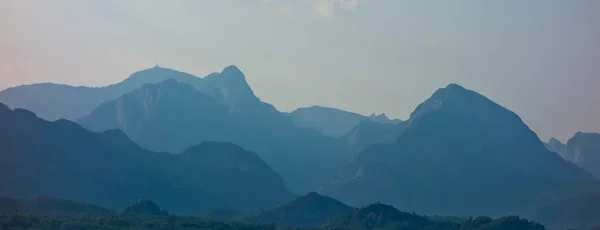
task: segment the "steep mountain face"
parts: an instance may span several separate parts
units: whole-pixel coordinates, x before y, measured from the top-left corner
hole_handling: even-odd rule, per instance
[[[4,198],[0,198],[0,212],[6,213],[19,212],[40,212],[63,213],[71,213],[94,214],[104,214],[113,213],[113,211],[108,209],[85,203],[59,199],[48,197],[39,197],[32,199],[22,199]]]
[[[384,124],[397,124],[403,122],[399,119],[389,120],[385,114],[377,115],[365,116],[355,113],[344,111],[339,109],[317,106],[305,108],[300,108],[286,115],[299,127],[312,128],[330,137],[341,137],[349,132],[362,121],[369,120]]]
[[[273,223],[280,228],[292,227],[299,228],[319,227],[323,225],[332,217],[352,212],[355,208],[349,206],[332,198],[320,195],[314,192],[312,192],[304,196],[300,197],[293,201],[280,207],[270,210],[263,211],[244,218],[245,221],[260,223]]]
[[[196,86],[197,89],[217,99],[224,104],[232,111],[238,110],[245,105],[255,106],[262,103],[254,94],[247,82],[245,76],[238,67],[232,65],[223,69],[221,73],[213,73],[203,78],[203,84],[200,86]]]
[[[220,128],[226,124],[227,109],[217,101],[187,84],[179,83],[174,80],[169,80],[156,84],[147,84],[136,90],[110,102],[101,104],[98,108],[94,109],[90,115],[79,119],[78,123],[93,131],[104,131],[114,129],[121,129],[134,141],[145,148],[158,151],[180,152],[190,146],[214,139],[218,135],[214,132],[221,132]]]
[[[551,151],[555,152],[561,156],[564,159],[568,161],[573,162],[573,156],[569,154],[567,150],[567,146],[558,140],[554,138],[551,138],[548,143],[545,143],[546,148]]]
[[[392,204],[404,210],[430,214],[466,216],[486,215],[497,216],[517,213],[526,215],[531,203],[549,197],[560,196],[566,188],[576,188],[592,186],[598,186],[598,181],[588,173],[547,150],[534,132],[529,129],[517,115],[477,93],[453,84],[436,92],[413,112],[406,128],[392,144],[375,144],[368,147],[345,168],[333,182],[324,188],[323,192],[352,205],[362,205],[379,201]]]
[[[219,75],[214,75],[205,79],[207,88],[220,89],[222,99],[199,91],[188,85],[170,80],[152,85],[144,85],[141,89],[134,91],[119,98],[102,104],[89,115],[78,120],[81,125],[95,131],[103,131],[117,128],[122,130],[137,143],[143,147],[156,151],[180,152],[193,145],[207,141],[219,141],[232,142],[255,152],[278,172],[282,175],[289,187],[300,192],[312,190],[326,181],[349,160],[338,140],[328,138],[313,130],[298,128],[284,115],[268,104],[262,102],[253,96],[246,96],[252,93],[238,68],[228,67]]]
[[[571,156],[570,161],[576,164],[582,168],[588,171],[594,175],[598,178],[600,178],[600,134],[596,133],[586,133],[578,132],[574,137],[570,139],[567,143],[566,149],[567,155]]]
[[[251,202],[243,203],[228,202],[244,197],[249,200],[261,201],[271,199],[271,203],[284,203],[293,198],[293,194],[287,190],[278,175],[265,175],[274,172],[254,154],[227,143],[207,143],[194,147],[182,154],[157,153],[144,150],[132,142],[123,132],[113,130],[102,133],[93,133],[72,122],[64,120],[49,122],[38,118],[31,112],[19,109],[13,111],[0,103],[0,186],[0,196],[24,198],[42,196],[47,196],[88,202],[116,209],[123,209],[130,201],[143,197],[149,197],[161,203],[168,209],[175,212],[193,213],[220,208],[235,208],[241,210],[254,210],[265,206],[253,206]],[[225,161],[217,152],[229,157],[229,161]],[[229,179],[220,183],[215,182],[219,178]],[[230,164],[243,165],[236,168]],[[244,173],[244,177],[234,177]]]
[[[199,85],[201,80],[197,77],[170,69],[157,67],[134,73],[122,82],[110,86],[94,88],[92,87],[77,87],[66,85],[47,83],[19,86],[7,89],[0,92],[0,101],[12,108],[22,108],[33,112],[42,118],[48,120],[67,119],[74,120],[88,114],[95,108],[102,103],[106,101],[115,99],[124,94],[132,91],[140,87],[145,84],[157,83],[168,79],[172,79],[190,84]]]

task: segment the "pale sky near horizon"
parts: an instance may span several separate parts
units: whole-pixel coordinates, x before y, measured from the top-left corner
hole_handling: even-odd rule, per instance
[[[439,88],[454,82],[476,91],[517,113],[544,141],[553,136],[565,141],[578,131],[600,132],[600,0],[564,0],[444,1],[356,0],[124,0],[1,0],[0,5],[0,90],[11,86],[41,82],[53,82],[74,85],[101,86],[119,82],[135,71],[159,65],[202,76],[234,63],[244,72],[256,95],[283,111],[314,105],[334,107],[367,115],[373,112],[406,119],[415,107]]]

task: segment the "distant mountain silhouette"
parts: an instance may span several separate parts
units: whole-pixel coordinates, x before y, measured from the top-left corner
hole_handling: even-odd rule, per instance
[[[358,209],[353,212],[333,218],[329,221],[325,227],[329,229],[396,229],[403,230],[416,229],[457,230],[461,229],[484,230],[510,230],[514,229],[525,230],[545,230],[545,226],[514,216],[499,218],[494,220],[488,217],[480,217],[459,222],[441,221],[432,220],[431,218],[403,212],[398,210],[392,206],[378,203]]]
[[[144,198],[139,200],[131,206],[127,207],[124,211],[125,214],[148,215],[169,215],[168,211],[165,210],[160,208],[155,202],[149,199]]]
[[[244,218],[245,221],[260,223],[273,223],[280,228],[285,228],[289,227],[300,228],[319,227],[325,224],[327,220],[333,217],[351,212],[355,209],[341,202],[329,197],[320,195],[320,194],[314,192],[312,192],[304,196],[300,197],[293,201],[280,207],[273,209],[260,212]]]
[[[316,106],[305,108],[299,108],[288,114],[291,120],[299,127],[311,128],[315,129],[328,136],[335,137],[343,136],[349,132],[362,121],[366,120],[370,120],[386,124],[397,124],[403,121],[398,119],[390,120],[385,114],[366,116],[356,113],[348,112],[340,109]]]
[[[171,79],[188,84],[210,96],[214,97],[232,109],[241,103],[261,103],[247,84],[243,75],[236,66],[227,66],[221,73],[212,73],[203,78],[200,78],[190,74],[166,68],[156,67],[136,72],[122,82],[104,87],[77,87],[59,84],[45,83],[13,87],[0,92],[0,102],[5,104],[12,108],[21,108],[29,110],[35,113],[40,117],[47,120],[67,119],[74,120],[89,114],[95,108],[104,102],[115,99],[137,89],[146,84],[154,84]]]
[[[51,121],[63,118],[65,119],[74,120],[90,113],[95,107],[108,100],[113,100],[124,94],[134,90],[145,84],[161,82],[168,79],[175,79],[181,82],[191,83],[199,81],[200,79],[192,75],[165,68],[156,67],[135,73],[122,82],[116,84],[103,87],[77,87],[66,85],[47,83],[19,86],[7,89],[0,92],[0,101],[12,108],[21,108],[29,110],[35,113],[42,118]]]
[[[553,138],[550,139],[548,143],[544,143],[549,150],[557,153],[567,161],[571,162],[591,173],[598,178],[600,178],[600,168],[598,167],[600,164],[600,134],[596,133],[588,133],[578,132],[565,144]]]
[[[354,155],[357,154],[368,146],[373,144],[394,143],[396,139],[406,128],[409,124],[408,122],[404,122],[396,124],[382,123],[369,120],[363,120],[348,133],[340,138],[342,142],[346,144],[347,151]]]
[[[193,213],[220,208],[233,208],[243,210],[252,210],[276,206],[292,199],[295,196],[284,187],[283,180],[253,153],[229,143],[206,143],[190,148],[182,154],[157,153],[141,149],[121,131],[113,130],[102,133],[91,132],[70,121],[62,120],[50,122],[37,118],[34,113],[20,109],[12,110],[0,103],[0,192],[0,196],[24,198],[28,197],[45,196],[84,201],[120,210],[138,197],[150,197],[174,212]],[[239,201],[242,196],[247,202]]]
[[[391,204],[404,210],[428,214],[468,216],[484,215],[497,216],[512,214],[529,214],[532,204],[551,196],[560,196],[565,188],[582,188],[590,186],[598,186],[598,181],[588,173],[565,161],[556,154],[551,154],[544,146],[535,133],[528,128],[517,115],[477,93],[452,83],[447,87],[437,91],[428,99],[416,108],[408,122],[408,127],[399,135],[394,143],[370,145],[350,164],[346,167],[332,183],[322,189],[324,193],[352,205],[362,205],[379,201]]]
[[[48,197],[39,197],[32,199],[24,199],[2,198],[0,196],[0,212],[4,213],[19,212],[39,212],[62,213],[70,213],[93,214],[105,214],[112,213],[114,211],[86,203],[59,199]]]
[[[255,152],[280,174],[294,191],[308,191],[317,188],[350,160],[339,141],[325,136],[311,129],[298,128],[284,115],[268,104],[262,102],[252,95],[249,87],[245,83],[243,75],[236,67],[228,67],[219,75],[212,75],[205,80],[221,92],[224,100],[208,95],[187,84],[169,80],[156,84],[147,84],[136,90],[114,100],[103,103],[90,114],[78,120],[81,125],[95,131],[104,131],[112,129],[121,129],[140,146],[156,151],[180,152],[190,146],[207,141],[219,141],[232,142]]]
[[[233,112],[244,112],[245,107],[255,106],[263,104],[254,94],[251,88],[248,84],[245,76],[237,66],[232,65],[223,69],[221,73],[214,73],[202,78],[203,82],[203,86],[194,86],[199,90],[218,99],[228,108]],[[267,104],[263,106],[271,106]]]
[[[551,138],[548,143],[544,143],[547,149],[551,151],[555,152],[561,156],[564,159],[571,162],[573,161],[573,156],[568,154],[567,150],[567,146],[558,140],[554,138]]]
[[[600,178],[600,134],[596,133],[587,133],[579,132],[567,142],[566,150],[567,154],[570,158],[569,160],[584,169],[588,171],[594,175],[598,178]]]
[[[385,113],[379,114],[372,113],[368,118],[368,119],[379,123],[390,124],[397,124],[402,122],[402,120],[395,118],[397,119],[389,119]]]

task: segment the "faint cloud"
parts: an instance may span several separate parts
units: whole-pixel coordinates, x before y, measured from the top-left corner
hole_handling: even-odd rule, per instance
[[[358,7],[358,0],[307,0],[312,3],[314,12],[319,16],[324,17],[330,17],[335,16],[337,12],[341,10],[346,11],[355,11]]]
[[[332,17],[343,11],[352,12],[357,10],[359,6],[359,0],[262,0],[263,2],[271,5],[275,7],[276,12],[284,14],[287,14],[298,11],[304,11],[313,15],[319,18],[325,18]]]

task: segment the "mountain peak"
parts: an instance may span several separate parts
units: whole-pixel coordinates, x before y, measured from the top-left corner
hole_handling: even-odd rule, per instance
[[[260,101],[254,94],[251,88],[247,82],[245,76],[238,67],[234,65],[231,65],[224,68],[221,73],[213,73],[202,79],[206,82],[203,87],[204,92],[211,95],[217,95],[217,98],[220,100],[231,109],[241,104],[260,102]]]
[[[323,196],[316,192],[309,192],[309,193],[304,196],[304,197],[309,198],[316,198],[323,197]]]
[[[370,118],[374,118],[381,119],[389,120],[389,119],[385,113],[378,114],[372,113],[370,116]]]
[[[251,222],[275,223],[276,226],[283,227],[308,228],[325,224],[328,219],[332,217],[348,213],[355,209],[333,198],[327,196],[323,196],[315,192],[311,192],[304,196],[301,196],[290,202],[282,206],[270,210],[266,210],[256,214],[246,217],[245,220]]]
[[[549,139],[548,143],[551,144],[555,143],[558,144],[563,144],[562,142],[553,137]]]
[[[466,91],[467,89],[460,85],[455,83],[450,83],[446,88],[446,89],[459,90],[464,90]]]
[[[221,71],[221,75],[222,75],[226,77],[237,78],[245,79],[245,75],[243,73],[238,67],[234,65],[231,65],[226,67]]]
[[[479,93],[477,93],[462,86],[455,83],[452,83],[447,86],[443,88],[441,88],[434,92],[435,93],[431,96],[434,97],[449,99],[449,97],[455,97],[461,95],[463,96],[476,94],[479,95]]]
[[[444,88],[439,89],[433,93],[433,95],[418,106],[410,116],[411,119],[433,111],[439,110],[443,108],[449,109],[453,111],[453,113],[467,113],[471,114],[481,112],[483,108],[488,108],[508,110],[482,95],[474,91],[465,88],[457,84],[453,83]]]
[[[10,108],[6,105],[2,103],[0,103],[0,113],[5,112],[11,111],[10,110]]]
[[[201,79],[193,75],[183,72],[178,71],[173,69],[161,67],[157,65],[157,66],[139,71],[132,74],[127,78],[121,82],[107,87],[111,88],[122,93],[121,95],[135,90],[142,86],[149,84],[156,84],[170,80],[186,83],[192,85],[196,84],[201,81]]]

